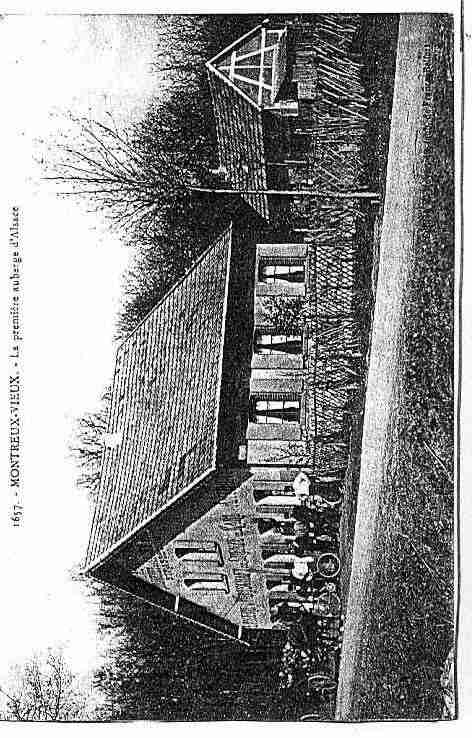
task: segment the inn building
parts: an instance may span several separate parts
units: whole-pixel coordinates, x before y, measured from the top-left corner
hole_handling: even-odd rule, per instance
[[[303,470],[317,486],[330,485],[343,472],[344,448],[339,456],[339,438],[343,425],[343,405],[326,405],[336,381],[313,384],[313,376],[328,364],[322,345],[313,347],[314,335],[298,327],[282,327],[274,321],[273,304],[318,294],[318,310],[325,300],[326,320],[336,321],[336,310],[345,311],[344,296],[352,293],[352,282],[337,278],[342,270],[330,251],[329,264],[323,269],[323,250],[313,251],[310,227],[293,198],[272,197],[260,191],[298,184],[300,153],[294,149],[310,128],[316,76],[303,42],[304,29],[263,24],[224,50],[207,64],[215,111],[221,171],[245,203],[235,210],[233,221],[219,234],[189,272],[162,299],[117,350],[108,433],[116,441],[105,449],[100,484],[85,565],[86,573],[205,628],[248,643],[259,633],[272,630],[271,605],[286,597],[292,559],[292,536],[281,533],[277,522],[288,520],[299,503],[292,482]],[[313,443],[319,443],[318,465],[313,467]],[[320,564],[326,554],[314,552]]]
[[[263,299],[268,295],[303,295],[307,284],[307,254],[304,245],[259,243],[257,226],[241,231],[232,223],[117,350],[108,433],[120,440],[105,450],[100,486],[85,567],[90,574],[179,615],[239,639],[249,630],[271,628],[270,603],[283,595],[289,564],[282,555],[290,552],[290,537],[271,532],[271,521],[288,518],[297,500],[291,483],[301,469],[311,472],[306,459],[306,403],[304,377],[307,346],[305,335],[277,333],[264,317]]]

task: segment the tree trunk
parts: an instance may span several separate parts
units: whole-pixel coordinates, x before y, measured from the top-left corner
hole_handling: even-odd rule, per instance
[[[350,192],[339,192],[312,190],[280,190],[258,189],[253,190],[242,188],[227,189],[199,187],[191,186],[189,191],[213,194],[234,194],[284,196],[295,196],[332,199],[369,199],[374,200],[380,197],[379,193],[366,191]]]

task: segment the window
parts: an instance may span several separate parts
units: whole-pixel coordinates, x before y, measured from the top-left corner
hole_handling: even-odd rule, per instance
[[[255,352],[262,354],[276,354],[280,353],[293,354],[302,354],[302,336],[299,334],[292,334],[288,335],[282,334],[277,334],[269,332],[256,331],[254,339]]]
[[[261,424],[275,424],[296,423],[300,423],[300,398],[295,396],[289,396],[279,399],[272,399],[260,397],[254,397],[252,400],[250,422]]]
[[[303,283],[305,280],[305,265],[303,259],[262,259],[259,264],[259,281],[267,284],[294,283]]]
[[[223,564],[221,549],[218,543],[210,541],[188,540],[182,540],[176,542],[174,550],[176,557],[180,560],[188,562],[191,561],[202,561],[219,565]]]
[[[229,593],[229,588],[228,579],[226,575],[222,574],[204,573],[199,574],[195,573],[189,573],[184,578],[184,584],[188,589],[196,591],[219,591]]]

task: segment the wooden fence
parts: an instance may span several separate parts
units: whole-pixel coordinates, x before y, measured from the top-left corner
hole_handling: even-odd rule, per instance
[[[360,333],[356,318],[356,302],[359,298],[357,278],[359,256],[356,235],[359,223],[365,216],[357,199],[340,200],[295,197],[291,203],[293,231],[309,246],[309,307],[312,348],[308,371],[308,389],[310,409],[309,440],[315,473],[321,475],[342,473],[347,461],[347,416],[353,397],[359,390]],[[291,188],[346,192],[362,190],[367,184],[360,151],[365,144],[368,103],[361,77],[361,61],[351,48],[361,20],[360,16],[323,14],[307,20],[297,20],[292,27],[294,38],[294,79],[298,81],[299,115],[291,127],[292,157],[298,164],[287,169]]]

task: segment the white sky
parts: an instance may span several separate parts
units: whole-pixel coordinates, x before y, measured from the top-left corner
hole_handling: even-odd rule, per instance
[[[24,253],[24,430],[24,526],[13,530],[5,513],[0,521],[3,547],[2,600],[15,605],[3,609],[0,633],[0,677],[10,662],[24,659],[33,650],[68,641],[69,655],[75,669],[83,671],[95,664],[96,643],[93,613],[78,584],[71,581],[67,571],[81,561],[88,537],[89,509],[85,492],[75,489],[75,468],[68,455],[68,444],[74,419],[97,406],[98,398],[112,375],[114,357],[113,336],[121,276],[129,254],[99,218],[72,200],[59,200],[45,182],[38,183],[40,173],[33,163],[33,139],[53,137],[61,118],[49,114],[54,110],[70,110],[100,119],[110,109],[117,121],[125,123],[138,118],[153,91],[154,78],[149,72],[154,26],[143,18],[116,16],[90,18],[66,16],[60,17],[9,17],[0,24],[2,54],[6,55],[7,106],[9,131],[6,155],[10,165],[8,203],[21,205],[23,218],[21,242]]]

